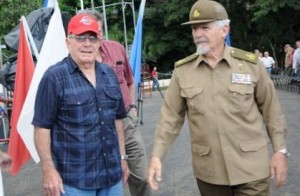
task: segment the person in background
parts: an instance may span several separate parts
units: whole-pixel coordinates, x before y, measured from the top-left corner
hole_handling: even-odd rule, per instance
[[[146,155],[144,147],[144,143],[142,139],[141,133],[138,127],[139,123],[137,115],[137,109],[135,101],[135,83],[129,62],[127,56],[126,52],[123,46],[119,43],[115,41],[102,39],[100,42],[100,46],[96,57],[97,61],[101,62],[108,65],[113,69],[117,76],[120,88],[121,88],[124,103],[127,113],[127,117],[123,119],[124,126],[125,132],[125,144],[126,156],[130,172],[128,183],[129,189],[132,196],[147,196],[151,194],[151,190],[148,185],[146,173],[147,166],[147,162]],[[100,13],[94,10],[85,10],[84,12],[89,14],[97,20],[99,24],[99,34],[103,37],[102,22],[102,17]]]
[[[284,68],[287,69],[291,66],[290,61],[289,63],[291,53],[290,52],[290,46],[291,48],[290,44],[285,44],[284,49],[285,55]]]
[[[34,140],[41,163],[44,193],[48,196],[57,196],[61,195],[70,196],[78,195],[93,196],[122,195],[122,179],[125,184],[130,173],[125,158],[123,119],[126,114],[121,92],[116,75],[110,67],[96,61],[96,54],[98,53],[100,36],[98,22],[92,17],[86,14],[79,14],[72,17],[68,25],[66,44],[70,54],[61,61],[49,68],[43,76],[38,88],[35,102],[34,115],[32,123],[35,127],[34,134]]]
[[[297,40],[295,44],[296,44],[296,48],[293,55],[293,67],[294,73],[298,76],[300,76],[300,40]]]
[[[271,73],[273,68],[275,68],[275,62],[273,58],[269,56],[269,52],[267,51],[264,52],[264,57],[262,57],[262,61],[265,68],[270,75]]]
[[[288,164],[287,159],[288,154],[285,140],[287,129],[286,122],[272,81],[262,64],[253,53],[230,47],[225,44],[225,40],[230,28],[227,12],[221,4],[215,1],[197,0],[190,10],[189,21],[183,25],[191,25],[193,39],[197,49],[196,53],[176,62],[175,67],[161,110],[159,121],[156,127],[152,155],[148,170],[148,180],[151,187],[156,191],[159,187],[159,183],[162,178],[162,161],[171,145],[179,134],[186,117],[189,121],[193,170],[201,196],[233,196],[256,195],[265,196],[269,195],[270,185],[270,179],[273,179],[278,187],[283,186],[287,179]],[[270,161],[269,156],[268,141],[266,135],[268,136],[274,152]]]
[[[153,83],[152,84],[152,91],[154,91],[155,87],[155,85],[157,89],[160,90],[160,87],[158,79],[157,67],[154,67],[151,73]]]
[[[7,172],[11,169],[12,165],[12,160],[10,156],[6,153],[1,150],[0,151],[0,167],[2,172]]]

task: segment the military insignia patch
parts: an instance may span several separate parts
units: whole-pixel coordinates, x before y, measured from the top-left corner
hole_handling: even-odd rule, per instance
[[[200,13],[196,8],[193,13],[193,17],[196,18],[198,18],[200,15]]]
[[[247,61],[252,63],[255,64],[257,63],[258,59],[256,55],[252,53],[248,52],[238,49],[234,48],[235,49],[232,49],[230,53],[232,57]]]

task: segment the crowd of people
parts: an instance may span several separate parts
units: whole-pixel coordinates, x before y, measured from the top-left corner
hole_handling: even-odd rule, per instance
[[[289,44],[285,44],[283,48],[284,54],[285,52],[284,64],[280,66],[282,71],[283,70],[288,76],[300,76],[300,40],[296,40],[294,45]],[[254,53],[261,61],[262,61],[264,66],[269,74],[274,73],[276,68],[280,67],[276,65],[275,60],[270,56],[268,51],[264,51],[263,54],[260,50],[256,49],[255,48]]]
[[[285,141],[287,126],[273,83],[268,74],[275,65],[274,60],[266,50],[263,57],[243,50],[227,46],[224,41],[230,30],[230,21],[225,7],[216,1],[198,0],[191,7],[188,21],[181,25],[190,25],[196,53],[176,62],[173,74],[161,109],[160,118],[156,128],[151,158],[147,171],[146,164],[147,160],[139,128],[135,100],[135,88],[133,75],[123,46],[115,41],[103,40],[102,20],[97,12],[81,12],[71,18],[68,27],[66,42],[69,53],[63,60],[50,67],[43,76],[37,92],[32,123],[35,127],[34,140],[41,162],[43,181],[43,190],[47,196],[71,195],[100,196],[122,195],[122,185],[128,184],[132,196],[145,196],[152,195],[152,190],[157,190],[162,177],[162,161],[171,145],[178,135],[187,116],[190,128],[192,152],[192,166],[199,191],[202,196],[212,196],[269,195],[271,178],[279,188],[286,183],[288,169],[287,158],[289,154]],[[295,66],[295,73],[299,68],[298,52],[300,48],[300,41],[296,41],[298,48],[293,54],[293,60],[287,48],[286,67]],[[8,170],[13,160],[6,154],[0,152],[0,165],[3,170]],[[153,83],[158,88],[156,67],[152,73]],[[273,152],[270,158],[266,134],[269,138]]]

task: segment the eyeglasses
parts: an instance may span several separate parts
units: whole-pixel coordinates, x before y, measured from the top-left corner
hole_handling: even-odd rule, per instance
[[[70,35],[67,37],[71,38],[75,38],[76,41],[82,43],[86,41],[87,38],[91,43],[96,43],[99,39],[100,37],[99,36],[91,35]]]

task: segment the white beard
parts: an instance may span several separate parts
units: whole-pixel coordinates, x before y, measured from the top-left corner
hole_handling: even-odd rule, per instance
[[[197,49],[196,53],[201,55],[206,54],[209,50],[209,48],[202,47],[201,45],[197,45]]]

